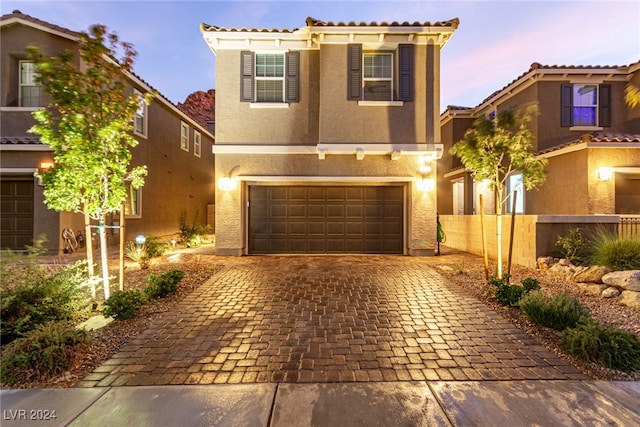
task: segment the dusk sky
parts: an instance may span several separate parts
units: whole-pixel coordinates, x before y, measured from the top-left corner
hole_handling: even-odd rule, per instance
[[[138,52],[135,68],[136,73],[174,103],[182,102],[190,92],[215,88],[215,57],[206,44],[199,29],[200,23],[226,27],[301,28],[309,16],[325,21],[400,21],[444,21],[456,17],[460,19],[460,26],[443,50],[441,60],[441,110],[451,105],[472,107],[528,70],[533,61],[548,65],[627,65],[640,60],[640,1],[535,1],[495,1],[481,0],[459,1],[396,1],[392,0],[310,1],[210,1],[129,1],[123,0],[101,1],[56,1],[4,1],[0,3],[0,12],[5,15],[16,9],[32,16],[75,31],[86,31],[91,24],[100,23],[119,34],[122,40],[133,43]]]

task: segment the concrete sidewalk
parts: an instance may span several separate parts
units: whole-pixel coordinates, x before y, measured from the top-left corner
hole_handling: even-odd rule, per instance
[[[127,387],[107,387],[59,389],[5,390],[0,391],[0,404],[2,408],[2,426],[195,426],[430,426],[640,426],[640,382],[544,381],[449,382],[401,382],[297,384],[288,383],[232,384],[193,386]]]

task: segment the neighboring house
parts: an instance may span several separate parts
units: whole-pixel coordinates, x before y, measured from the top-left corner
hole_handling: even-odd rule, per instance
[[[435,161],[442,153],[439,122],[440,82],[440,51],[458,27],[458,20],[430,23],[327,23],[308,17],[305,27],[298,29],[240,29],[201,25],[203,37],[216,56],[216,143],[214,147],[216,179],[219,189],[216,194],[216,251],[221,255],[280,253],[328,253],[433,254],[436,237]]]
[[[449,151],[453,144],[461,139],[477,118],[494,117],[500,110],[521,107],[534,103],[538,105],[539,114],[534,117],[530,126],[534,136],[535,152],[548,160],[546,181],[533,191],[522,191],[521,175],[517,171],[507,179],[507,191],[518,190],[515,209],[517,214],[525,214],[515,221],[523,226],[516,232],[516,245],[520,245],[516,254],[525,265],[535,262],[535,257],[552,253],[557,236],[574,227],[593,228],[607,224],[610,228],[619,221],[619,215],[640,215],[640,107],[630,108],[623,99],[627,83],[640,84],[640,62],[626,66],[544,66],[537,63],[511,83],[491,95],[475,108],[448,107],[441,117],[444,156],[438,163],[438,208],[448,237],[447,245],[472,252],[481,251],[475,225],[477,218],[457,216],[479,214],[478,194],[485,194],[485,213],[496,213],[492,194],[483,183],[474,183],[471,175]],[[510,214],[512,207],[511,199],[501,212]]]
[[[64,228],[84,231],[83,215],[65,212],[59,213],[48,209],[43,202],[43,189],[34,177],[34,172],[39,168],[50,167],[53,161],[52,151],[38,140],[37,136],[26,132],[35,122],[31,113],[47,104],[47,95],[34,79],[35,65],[26,59],[25,48],[30,45],[39,46],[44,56],[53,56],[65,49],[74,51],[79,33],[34,18],[18,11],[0,17],[0,76],[0,120],[2,124],[0,135],[2,206],[1,249],[22,249],[40,235],[45,235],[48,240],[47,249],[56,250],[62,248],[61,233]],[[213,157],[212,149],[214,138],[207,128],[183,112],[161,95],[157,95],[150,105],[141,108],[134,122],[134,135],[140,143],[133,150],[132,166],[145,165],[149,168],[144,187],[131,191],[126,204],[126,232],[129,241],[141,233],[149,237],[164,237],[168,239],[178,233],[180,213],[185,212],[189,226],[194,221],[204,223],[214,202]],[[152,87],[134,74],[130,75],[131,89],[146,93],[155,91]],[[120,216],[114,215],[107,225],[117,225]],[[117,234],[117,229],[113,229],[111,234]]]

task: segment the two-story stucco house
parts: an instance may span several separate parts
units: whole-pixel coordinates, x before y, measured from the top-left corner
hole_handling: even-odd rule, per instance
[[[46,248],[56,251],[63,247],[61,233],[64,228],[84,231],[83,215],[66,212],[57,213],[44,205],[43,188],[33,176],[38,168],[51,167],[53,160],[51,149],[40,142],[37,136],[27,132],[35,122],[31,113],[47,104],[47,94],[34,78],[35,65],[26,58],[26,46],[39,46],[44,56],[53,56],[64,50],[75,51],[79,37],[78,33],[35,18],[17,11],[0,17],[0,121],[2,126],[0,131],[1,229],[1,249],[22,249],[40,235],[44,235],[48,240]],[[131,191],[126,204],[126,230],[128,240],[141,233],[151,237],[173,236],[178,232],[180,215],[184,211],[190,224],[197,216],[200,224],[207,220],[207,207],[214,204],[213,156],[212,149],[214,138],[207,128],[181,111],[162,95],[157,95],[149,106],[141,106],[134,122],[134,136],[140,142],[132,151],[132,166],[147,165],[148,171],[144,187]],[[134,74],[129,74],[131,89],[143,93],[156,92],[150,85]],[[120,216],[115,215],[107,225],[117,225]]]
[[[216,142],[214,147],[216,179],[216,249],[218,254],[231,255],[278,253],[304,253],[433,254],[436,237],[436,207],[435,162],[443,152],[439,127],[440,77],[440,51],[458,27],[458,19],[443,22],[335,23],[308,18],[304,27],[297,29],[240,29],[201,25],[203,37],[216,56]]]
[[[472,252],[481,253],[477,212],[479,195],[485,193],[485,213],[496,213],[490,191],[481,183],[474,183],[470,173],[462,165],[459,159],[449,153],[451,146],[460,139],[477,118],[494,116],[503,109],[512,109],[535,103],[539,108],[530,125],[534,136],[535,153],[548,159],[547,180],[535,190],[524,191],[521,184],[521,176],[517,171],[507,179],[507,191],[518,190],[516,202],[516,258],[525,265],[535,263],[536,256],[548,255],[553,251],[557,236],[572,228],[596,228],[604,226],[614,229],[621,216],[640,215],[640,107],[632,108],[625,101],[625,89],[628,84],[640,85],[640,61],[627,66],[545,66],[537,63],[505,87],[495,92],[474,108],[450,107],[442,114],[442,138],[445,150],[438,169],[438,208],[447,233],[447,245]],[[508,201],[501,212],[510,213],[513,205]]]

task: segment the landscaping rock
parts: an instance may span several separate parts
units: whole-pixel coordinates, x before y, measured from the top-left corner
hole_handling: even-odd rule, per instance
[[[614,298],[620,295],[620,293],[621,293],[619,289],[615,287],[609,287],[603,291],[601,295],[604,298]]]
[[[640,292],[625,290],[621,294],[619,301],[624,304],[628,306],[633,308],[640,309]]]
[[[555,276],[558,276],[564,279],[569,280],[575,271],[575,267],[569,263],[569,265],[559,262],[550,267],[547,272]]]
[[[604,290],[608,288],[608,286],[600,283],[577,283],[580,289],[584,290],[586,292],[596,295],[601,295]]]
[[[542,271],[546,271],[558,261],[554,258],[549,256],[550,257],[541,257],[537,258],[537,263],[538,269]]]
[[[571,280],[575,282],[586,283],[602,283],[602,277],[606,274],[610,273],[612,271],[610,269],[604,266],[592,266],[588,267],[578,267],[575,272],[571,278]]]
[[[640,291],[640,270],[629,270],[627,271],[618,271],[609,273],[603,276],[602,279],[603,283],[611,286],[615,286],[629,291]]]

